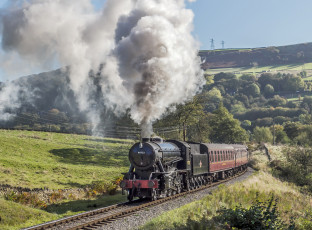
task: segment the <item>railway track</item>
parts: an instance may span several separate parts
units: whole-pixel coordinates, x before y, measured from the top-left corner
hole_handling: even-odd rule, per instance
[[[184,192],[168,197],[154,201],[144,200],[136,200],[132,202],[127,202],[109,206],[104,208],[97,209],[61,219],[45,223],[24,229],[25,230],[65,229],[68,230],[87,230],[96,229],[100,227],[122,218],[133,214],[138,211],[142,210],[149,207],[155,206],[188,194],[194,193],[198,191],[213,187],[231,180],[240,176],[244,174],[247,170],[244,171],[235,175],[235,176],[206,185],[199,188]]]

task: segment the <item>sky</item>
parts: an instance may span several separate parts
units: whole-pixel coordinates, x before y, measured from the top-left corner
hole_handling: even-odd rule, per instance
[[[201,44],[201,49],[211,49],[211,39],[214,39],[214,44],[215,48],[222,48],[222,40],[225,48],[251,48],[273,46],[278,46],[295,44],[307,42],[312,42],[312,1],[310,0],[223,0],[198,0],[195,2],[187,3],[187,8],[192,9],[194,13],[194,30],[193,34]],[[99,10],[103,5],[105,0],[93,0],[95,7]]]
[[[194,2],[187,3],[187,8],[192,9],[194,14],[194,29],[193,34],[201,45],[200,49],[204,50],[211,49],[211,39],[214,39],[214,47],[217,49],[222,48],[221,42],[224,41],[224,48],[250,48],[287,45],[302,43],[307,42],[312,42],[312,0],[234,0],[198,0]],[[97,10],[101,10],[106,0],[91,0],[94,6]],[[0,9],[8,2],[13,0],[0,0]],[[0,68],[0,82],[2,73]]]

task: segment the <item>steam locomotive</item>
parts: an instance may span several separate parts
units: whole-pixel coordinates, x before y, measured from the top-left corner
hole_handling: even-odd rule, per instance
[[[141,142],[134,144],[129,151],[129,160],[131,164],[128,173],[124,173],[124,178],[120,183],[123,193],[127,190],[129,202],[135,197],[144,198],[150,198],[153,200],[170,196],[183,191],[194,189],[221,179],[225,179],[247,168],[249,156],[247,146],[236,144],[215,144],[205,143],[185,142],[174,140],[165,141],[160,138],[144,138]]]

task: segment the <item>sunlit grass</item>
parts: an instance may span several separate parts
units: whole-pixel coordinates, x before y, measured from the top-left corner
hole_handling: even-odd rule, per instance
[[[305,63],[303,64],[298,64],[282,65],[262,66],[251,67],[231,68],[224,68],[210,69],[206,70],[207,75],[208,74],[214,74],[222,72],[231,73],[236,73],[237,75],[241,75],[245,73],[255,73],[257,74],[267,72],[281,72],[285,71],[285,72],[289,71],[293,71],[300,72],[305,70],[306,71],[312,70],[312,63]],[[309,80],[309,78],[305,78],[305,80]]]
[[[42,132],[0,130],[0,184],[8,184],[14,187],[35,188],[63,189],[68,188],[74,189],[84,187],[89,185],[94,181],[112,181],[128,170],[129,165],[128,156],[129,149],[134,141],[108,138],[93,137],[81,135],[65,134]],[[0,196],[0,229],[18,229],[26,227],[66,216],[125,201],[127,197],[118,192],[116,196],[96,196],[92,198],[84,198],[84,200],[62,200],[53,204],[48,204],[47,208],[43,210],[33,208],[6,200]]]
[[[102,138],[80,135],[23,131],[14,131],[0,130],[0,138],[1,142],[0,149],[0,183],[30,188],[40,188],[47,187],[51,189],[57,189],[81,187],[89,184],[95,180],[112,180],[120,175],[127,170],[129,164],[127,155],[132,142],[125,140]]]

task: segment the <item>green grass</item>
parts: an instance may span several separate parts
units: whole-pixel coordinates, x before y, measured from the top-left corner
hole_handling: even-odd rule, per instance
[[[127,171],[129,166],[128,157],[128,151],[134,141],[108,138],[93,137],[81,135],[65,134],[42,132],[0,130],[0,184],[8,184],[15,187],[18,186],[28,188],[41,188],[46,187],[50,189],[80,188],[89,185],[94,181],[112,181],[121,176],[121,173]],[[97,196],[91,199],[84,198],[84,200],[61,200],[54,204],[50,204],[43,210],[38,209],[12,202],[0,197],[0,229],[18,229],[71,215],[125,201],[127,197],[122,195],[118,190],[116,195],[112,196],[107,195]]]
[[[0,130],[0,138],[1,142],[0,149],[0,183],[30,188],[40,188],[47,187],[51,189],[58,189],[82,187],[89,184],[93,181],[102,180],[112,180],[117,177],[127,170],[129,164],[127,154],[132,143],[131,141],[114,139],[93,137],[80,135],[52,133],[24,131],[14,131]]]
[[[44,211],[32,208],[16,203],[9,201],[3,200],[5,199],[0,198],[0,215],[1,219],[0,224],[0,229],[3,230],[12,230],[19,229],[25,227],[34,225],[52,220],[59,219],[57,218],[61,217],[55,214],[51,214]]]

